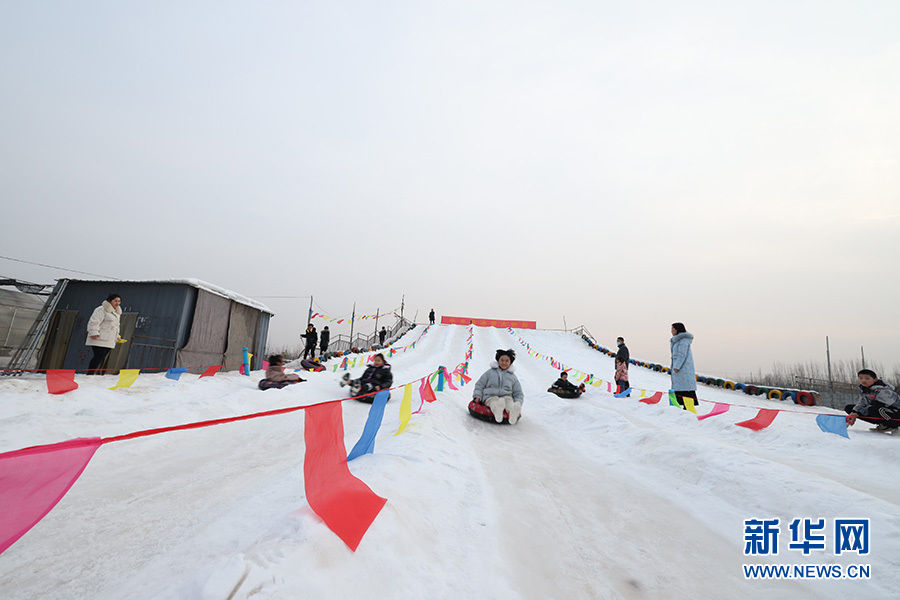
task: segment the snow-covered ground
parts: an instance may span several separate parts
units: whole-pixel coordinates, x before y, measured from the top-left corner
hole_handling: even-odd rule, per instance
[[[516,365],[526,396],[522,422],[511,428],[470,419],[466,411],[472,386],[442,393],[397,436],[399,393],[389,403],[374,452],[349,463],[352,472],[388,501],[354,554],[309,509],[303,493],[303,412],[107,444],[101,447],[78,482],[48,516],[0,556],[0,599],[254,598],[895,598],[900,585],[899,439],[855,426],[849,440],[820,432],[811,413],[827,411],[754,399],[742,394],[701,386],[700,399],[746,405],[701,422],[687,412],[612,396],[592,386],[580,400],[562,400],[544,391],[558,375],[545,361],[529,357],[516,337],[574,367],[611,380],[613,361],[571,334],[476,328],[470,375],[484,371],[498,347],[517,349]],[[261,392],[254,387],[262,374],[221,373],[205,380],[187,374],[177,383],[157,374],[142,374],[132,388],[110,391],[113,377],[78,377],[79,390],[60,396],[49,395],[40,376],[0,380],[0,452],[78,437],[115,435],[136,430],[318,402],[342,395],[331,368],[298,386]],[[395,384],[416,380],[442,364],[452,368],[463,360],[468,328],[435,325],[412,350],[392,358]],[[871,564],[869,581],[746,581],[741,564]],[[744,519],[778,517],[783,524],[778,557],[744,557]],[[831,528],[834,518],[871,518],[871,553],[867,556],[835,555]],[[790,520],[827,518],[828,551],[805,556],[788,548]],[[362,431],[369,405],[344,402],[345,443],[350,449]],[[733,425],[763,408],[791,408],[759,433]],[[631,384],[653,390],[668,390],[668,376],[632,366]]]

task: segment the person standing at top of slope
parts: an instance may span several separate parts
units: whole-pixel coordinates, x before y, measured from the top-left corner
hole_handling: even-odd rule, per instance
[[[504,409],[508,414],[510,424],[515,424],[521,415],[521,409],[524,397],[521,385],[515,374],[512,363],[515,359],[515,352],[511,349],[506,350],[498,349],[489,369],[477,380],[473,392],[473,399],[478,403],[488,406],[493,414],[497,423],[503,422]]]
[[[385,327],[381,327],[383,328],[380,330],[378,335],[379,339],[379,343],[382,347],[384,344],[384,342],[387,335],[387,332]]]
[[[430,325],[431,324],[432,326],[435,322],[435,313],[433,308],[432,308],[429,314]]]
[[[328,326],[324,326],[320,336],[320,356],[324,356],[327,351],[330,340],[330,331]]]
[[[88,374],[94,375],[99,373],[99,369],[101,365],[120,338],[120,321],[122,313],[121,303],[122,299],[120,295],[113,293],[94,310],[87,324],[87,336],[85,344],[92,347],[93,355],[88,367]]]
[[[691,344],[693,340],[693,335],[687,332],[683,323],[677,322],[672,324],[671,329],[672,337],[670,341],[671,351],[671,367],[670,372],[672,389],[675,393],[677,402],[681,407],[685,408],[684,398],[689,397],[693,399],[696,407],[697,402],[696,387],[696,378],[691,348]]]
[[[618,392],[622,392],[630,388],[628,373],[628,367],[630,359],[630,354],[623,337],[618,337],[617,342],[618,350],[615,359],[615,381],[619,388]]]
[[[310,322],[303,336],[305,339],[305,348],[303,356],[304,360],[308,357],[315,358],[316,345],[318,340],[318,335],[314,326]]]
[[[852,426],[857,419],[876,424],[872,431],[893,432],[900,426],[900,398],[891,385],[879,379],[874,371],[867,369],[858,371],[859,387],[859,399],[855,405],[846,405],[845,410],[848,414],[847,419],[848,426]]]

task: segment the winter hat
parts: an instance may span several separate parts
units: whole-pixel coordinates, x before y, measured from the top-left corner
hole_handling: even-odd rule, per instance
[[[878,379],[878,378],[877,374],[873,371],[869,369],[863,369],[858,372],[858,376],[861,375],[867,375],[873,378],[874,379]]]
[[[495,360],[499,361],[499,358],[504,355],[508,356],[512,365],[516,357],[514,350],[510,349],[505,350],[501,349],[497,349],[495,356]]]

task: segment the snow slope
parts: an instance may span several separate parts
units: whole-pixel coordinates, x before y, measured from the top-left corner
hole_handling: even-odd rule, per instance
[[[613,397],[593,387],[580,400],[562,400],[544,391],[558,375],[546,362],[528,356],[515,337],[500,329],[476,328],[470,375],[478,377],[499,347],[520,350],[516,365],[526,396],[522,422],[509,428],[469,419],[465,410],[472,388],[443,392],[396,437],[400,393],[390,401],[374,452],[350,463],[351,471],[389,501],[354,554],[306,506],[302,484],[303,412],[103,445],[72,490],[44,520],[0,556],[1,598],[462,598],[888,598],[897,596],[900,524],[897,439],[853,427],[850,440],[820,432],[808,410],[790,403],[769,428],[756,433],[733,424],[754,415],[757,409],[738,407],[705,421],[662,404],[652,406]],[[245,377],[230,372],[201,380],[187,375],[178,382],[143,373],[131,389],[109,391],[113,377],[78,377],[80,389],[62,396],[49,396],[41,378],[0,379],[0,451],[83,436],[105,435],[327,400],[341,395],[331,368],[298,386],[261,392],[254,387],[262,372]],[[766,562],[872,564],[871,581],[745,581],[740,564],[766,561],[744,557],[743,519],[781,517],[784,530],[792,518],[871,517],[872,553],[866,557],[786,551]],[[463,360],[468,327],[435,325],[412,350],[392,358],[395,383],[414,381],[443,364],[452,368]],[[612,379],[613,362],[570,333],[517,331],[536,349],[604,379]],[[346,447],[351,448],[362,430],[369,406],[349,400],[343,404]],[[700,398],[764,408],[783,405],[701,385]],[[666,375],[631,367],[631,384],[657,390],[669,388]]]

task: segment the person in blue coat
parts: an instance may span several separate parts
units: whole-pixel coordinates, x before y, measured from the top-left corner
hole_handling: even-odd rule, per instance
[[[693,340],[693,335],[687,332],[683,323],[677,322],[672,324],[671,329],[672,337],[670,341],[671,353],[671,366],[670,370],[671,380],[671,388],[675,393],[677,401],[681,407],[685,407],[684,397],[693,398],[695,407],[697,403],[696,386],[696,378],[691,348],[691,344]]]

